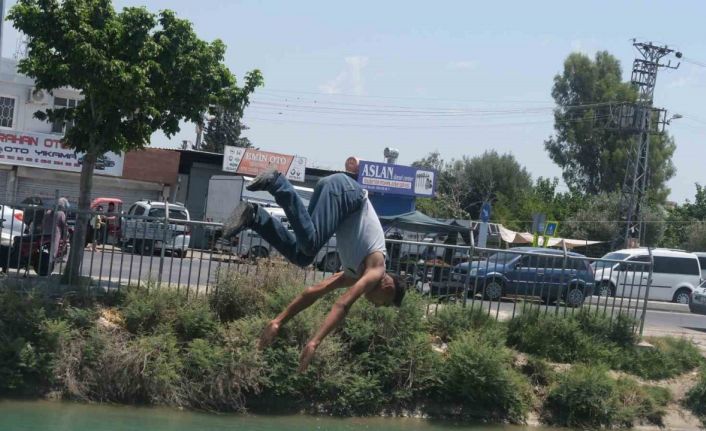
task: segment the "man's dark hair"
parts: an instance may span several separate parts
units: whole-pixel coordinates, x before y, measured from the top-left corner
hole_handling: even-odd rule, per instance
[[[406,292],[407,287],[406,282],[397,275],[396,274],[388,273],[392,280],[395,288],[395,293],[393,301],[393,306],[400,307]]]

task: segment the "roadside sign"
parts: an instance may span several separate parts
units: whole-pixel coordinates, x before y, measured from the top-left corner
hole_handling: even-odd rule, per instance
[[[229,146],[225,146],[223,161],[223,170],[227,172],[231,172],[243,175],[248,175],[255,176],[273,167],[285,175],[288,180],[303,182],[305,178],[306,159],[302,157],[262,151],[251,148],[245,148]]]
[[[424,197],[431,197],[435,196],[436,183],[436,171],[428,169],[423,169],[407,166],[367,161],[360,161],[358,171],[358,182],[363,188],[374,192],[395,195],[417,196]]]
[[[480,217],[481,221],[485,223],[489,222],[491,213],[491,206],[490,202],[484,202],[482,207],[481,210]]]
[[[540,235],[544,233],[546,220],[546,214],[536,213],[533,214],[533,218],[532,233]]]
[[[544,234],[545,237],[554,237],[556,233],[558,227],[558,223],[553,221],[551,222],[547,222],[545,227]]]

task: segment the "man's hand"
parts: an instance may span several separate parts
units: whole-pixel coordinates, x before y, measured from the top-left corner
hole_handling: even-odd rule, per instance
[[[265,327],[261,335],[258,345],[258,349],[263,350],[270,346],[277,335],[280,327],[279,323],[273,320]]]
[[[298,370],[299,373],[303,373],[307,370],[309,365],[315,354],[318,344],[314,342],[308,342],[304,348],[300,356],[300,364]]]

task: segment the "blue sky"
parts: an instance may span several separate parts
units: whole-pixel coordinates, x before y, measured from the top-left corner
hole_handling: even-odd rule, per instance
[[[251,127],[245,134],[261,149],[305,156],[311,165],[342,169],[345,158],[352,155],[369,160],[381,160],[386,145],[401,150],[400,163],[409,163],[436,149],[447,159],[477,155],[488,149],[512,153],[535,176],[560,176],[560,171],[547,157],[542,142],[552,133],[551,96],[552,79],[569,53],[579,50],[592,56],[596,50],[608,50],[621,60],[626,80],[635,55],[630,38],[662,42],[682,50],[686,58],[704,65],[684,62],[678,71],[660,71],[654,103],[685,117],[672,123],[669,130],[676,138],[677,149],[674,159],[678,174],[670,183],[672,200],[681,201],[694,195],[694,182],[706,183],[703,172],[706,114],[703,101],[706,94],[706,29],[701,22],[706,14],[706,3],[695,1],[593,1],[589,2],[543,1],[484,2],[476,1],[419,2],[415,1],[257,1],[115,0],[116,6],[145,5],[151,10],[169,8],[192,20],[198,34],[205,39],[221,38],[228,46],[227,63],[238,77],[255,67],[263,71],[266,85],[256,93],[244,121]],[[177,146],[183,139],[194,140],[194,127],[188,124],[171,142],[159,134],[154,137],[153,146]],[[6,23],[3,55],[13,55],[17,34]]]

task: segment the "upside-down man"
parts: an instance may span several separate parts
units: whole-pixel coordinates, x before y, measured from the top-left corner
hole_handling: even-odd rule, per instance
[[[282,325],[323,296],[337,288],[348,288],[338,299],[320,327],[313,335],[301,352],[299,372],[306,370],[322,340],[343,321],[351,306],[362,296],[377,306],[400,306],[405,293],[405,287],[399,278],[385,272],[385,257],[386,253],[384,231],[364,189],[345,174],[335,174],[321,179],[317,184],[307,209],[289,181],[276,170],[269,170],[257,176],[247,189],[251,191],[268,191],[287,215],[293,234],[276,218],[255,203],[241,202],[224,226],[224,237],[230,237],[247,228],[253,229],[292,263],[303,267],[312,263],[317,253],[335,233],[337,237],[337,248],[343,270],[313,286],[307,288],[300,294],[276,317],[264,329],[259,344],[260,348],[265,348],[271,344]]]

